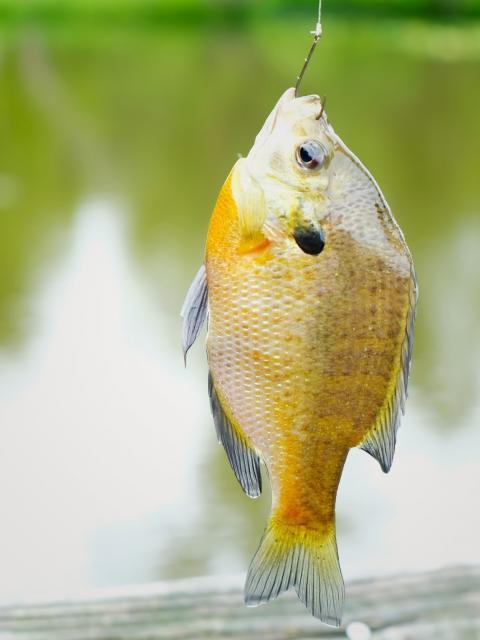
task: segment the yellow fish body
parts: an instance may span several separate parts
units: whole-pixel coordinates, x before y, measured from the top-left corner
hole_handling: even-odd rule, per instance
[[[404,409],[411,356],[417,287],[410,252],[383,196],[371,175],[335,134],[327,120],[318,95],[296,98],[291,88],[280,99],[265,124],[247,158],[239,159],[221,190],[209,226],[205,262],[191,288],[184,306],[184,349],[186,354],[208,313],[207,351],[210,371],[209,390],[216,429],[237,478],[247,494],[254,498],[261,493],[260,459],[267,468],[272,490],[272,513],[262,541],[251,564],[246,582],[246,603],[252,606],[268,601],[293,585],[308,610],[328,624],[340,625],[344,591],[335,538],[335,498],[349,448],[361,447],[378,459],[385,472],[391,467],[400,416]]]

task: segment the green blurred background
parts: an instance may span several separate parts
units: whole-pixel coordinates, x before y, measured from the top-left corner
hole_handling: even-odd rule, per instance
[[[316,1],[1,0],[0,7],[0,408],[1,600],[58,595],[91,586],[125,584],[192,575],[244,571],[260,537],[269,504],[268,489],[257,503],[242,495],[216,442],[207,404],[205,355],[201,346],[193,348],[187,372],[181,358],[179,309],[185,292],[200,263],[209,216],[219,187],[239,153],[246,153],[275,100],[294,80],[311,39]],[[480,560],[478,510],[471,507],[479,486],[480,346],[480,191],[478,151],[480,140],[480,0],[324,0],[324,36],[302,90],[327,95],[329,118],[337,132],[373,172],[391,204],[415,257],[421,291],[410,398],[393,470],[385,477],[368,455],[352,451],[340,489],[338,508],[340,553],[346,578]]]

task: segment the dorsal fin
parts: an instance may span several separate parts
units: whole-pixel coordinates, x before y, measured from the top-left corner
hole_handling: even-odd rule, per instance
[[[260,496],[262,489],[260,465],[260,461],[258,456],[248,443],[245,437],[232,423],[226,415],[222,407],[213,383],[212,375],[209,372],[208,385],[211,408],[218,439],[224,448],[231,466],[238,481],[247,495],[252,498]]]
[[[183,333],[182,337],[184,358],[186,363],[187,352],[193,344],[205,320],[207,314],[208,300],[208,295],[205,266],[203,264],[198,271],[188,291],[181,310],[181,316],[183,319]]]
[[[402,346],[400,366],[394,391],[382,411],[377,422],[359,446],[377,460],[385,474],[390,470],[393,460],[395,449],[397,432],[400,424],[401,418],[404,413],[407,395],[412,351],[413,347],[413,333],[418,292],[414,273],[412,269],[412,288],[410,296],[410,307],[408,315],[406,332]]]

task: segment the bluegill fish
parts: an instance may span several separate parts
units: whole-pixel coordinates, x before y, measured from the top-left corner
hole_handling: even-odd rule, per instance
[[[248,156],[237,161],[221,190],[210,222],[204,263],[191,286],[183,308],[185,354],[208,314],[209,393],[217,434],[240,485],[251,498],[261,494],[260,460],[267,468],[272,494],[271,517],[248,572],[245,590],[246,605],[263,604],[292,586],[311,613],[328,624],[339,626],[345,596],[335,537],[335,504],[338,485],[349,450],[359,446],[377,459],[385,473],[391,468],[399,422],[405,406],[412,348],[417,289],[412,259],[402,234],[374,178],[331,128],[318,96],[295,97],[294,88],[283,94],[258,135]]]

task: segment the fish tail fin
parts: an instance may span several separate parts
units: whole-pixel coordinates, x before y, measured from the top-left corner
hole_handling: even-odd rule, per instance
[[[245,586],[245,602],[247,606],[258,606],[275,598],[281,593],[294,586],[300,599],[311,613],[325,623],[336,627],[340,627],[345,593],[344,584],[339,563],[334,525],[329,533],[280,523],[273,518],[269,523],[258,549],[250,565]]]

